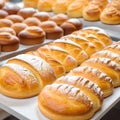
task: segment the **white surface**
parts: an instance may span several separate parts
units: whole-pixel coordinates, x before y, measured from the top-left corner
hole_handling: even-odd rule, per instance
[[[14,116],[22,120],[50,120],[45,117],[45,116],[41,114],[38,108],[37,96],[32,98],[24,99],[16,99],[5,97],[7,96],[0,95],[0,108],[1,108]],[[95,114],[91,120],[100,120],[114,105],[119,101],[120,97],[120,87],[114,89],[114,93],[110,96],[109,97],[104,99],[103,104],[101,110],[100,110]]]

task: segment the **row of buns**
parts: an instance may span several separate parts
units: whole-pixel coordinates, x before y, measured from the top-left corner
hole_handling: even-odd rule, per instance
[[[86,20],[91,21],[95,21],[100,20],[104,23],[109,24],[120,24],[120,0],[113,0],[110,2],[107,0],[85,0],[87,1],[81,0],[35,0],[31,1],[27,0],[24,0],[24,6],[27,7],[32,7],[37,8],[41,11],[52,11],[57,14],[60,13],[64,13],[66,14],[70,17],[82,17]]]
[[[112,41],[109,35],[102,29],[95,27],[90,27],[77,31],[72,33],[72,34],[62,37],[59,39],[47,44],[42,46],[36,50],[34,51],[30,51],[24,54],[18,55],[17,56],[10,59],[1,67],[0,68],[0,92],[5,95],[16,98],[22,98],[31,97],[39,93],[44,86],[53,82],[57,78],[65,74],[82,63],[84,61],[89,58],[92,54],[102,49],[106,46],[111,44],[113,42]]]
[[[102,50],[95,53],[87,60],[84,61],[80,66],[73,69],[67,74],[58,78],[57,78],[55,82],[49,85],[45,86],[41,92],[38,97],[38,102],[40,111],[48,118],[54,120],[90,120],[94,115],[94,114],[102,108],[103,104],[102,104],[105,98],[113,94],[114,94],[113,91],[115,87],[119,87],[120,85],[120,42],[118,41],[106,47]]]
[[[4,6],[1,7],[0,12],[0,28],[1,26],[0,35],[0,51],[4,52],[8,52],[16,50],[19,48],[20,43],[26,45],[30,45],[39,44],[43,43],[46,39],[52,40],[57,39],[63,36],[71,33],[82,28],[82,23],[80,20],[76,19],[69,19],[66,15],[62,14],[58,14],[53,16],[46,12],[40,12],[33,8],[20,8],[16,5],[5,3]]]

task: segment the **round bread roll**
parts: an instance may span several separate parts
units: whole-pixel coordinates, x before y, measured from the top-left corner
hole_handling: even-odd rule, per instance
[[[9,27],[3,27],[1,28],[0,29],[0,33],[3,32],[7,32],[13,35],[16,35],[16,32],[14,31],[15,30]]]
[[[8,17],[8,12],[4,10],[0,10],[0,19],[5,18],[7,15]]]
[[[52,21],[44,21],[46,22],[42,22],[40,26],[45,32],[46,33],[46,37],[47,39],[51,39],[52,40],[57,39],[63,36],[63,32],[62,28],[58,27],[56,23]]]
[[[13,23],[11,20],[7,19],[0,19],[0,27],[11,27]]]
[[[13,28],[16,33],[17,36],[19,33],[20,32],[26,28],[28,26],[24,23],[14,23],[11,27]]]
[[[28,17],[30,18],[26,18],[23,22],[29,26],[40,26],[41,22],[42,21],[38,21],[40,20],[34,17]]]
[[[61,24],[68,20],[68,16],[64,14],[60,13],[62,14],[60,14],[55,15],[49,19],[53,21],[56,22],[56,24],[60,26]]]
[[[51,16],[50,17],[49,13],[45,12],[37,12],[32,16],[38,18],[39,20],[43,22],[44,21],[45,21],[49,20]]]
[[[12,33],[4,32],[0,32],[0,41],[1,51],[4,52],[8,52],[16,50],[19,48],[19,42],[20,42],[18,38],[19,37],[15,37],[17,36],[10,34]]]
[[[23,8],[19,10],[17,14],[21,16],[25,19],[29,17],[32,17],[34,13],[38,12],[33,8]]]
[[[31,26],[29,27],[28,27],[21,31],[18,35],[19,39],[20,37],[20,42],[21,44],[30,45],[39,44],[44,42],[45,38],[45,32],[39,27],[35,26]]]
[[[75,31],[78,30],[80,30],[82,27],[82,22],[79,20],[74,18],[70,18],[72,19],[69,19],[65,22],[63,24],[62,23],[60,27],[64,30],[64,35],[66,35],[70,34]]]
[[[24,18],[18,15],[10,15],[5,18],[8,19],[12,21],[14,22],[12,23],[19,23],[23,22],[24,19],[22,19]]]
[[[17,12],[21,9],[18,5],[14,4],[5,4],[5,5],[2,9],[8,12],[9,16],[11,14],[17,14]]]

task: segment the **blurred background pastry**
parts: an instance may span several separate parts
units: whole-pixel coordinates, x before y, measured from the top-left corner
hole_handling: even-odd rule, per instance
[[[55,23],[60,26],[60,25],[69,19],[67,15],[60,13],[58,14],[57,14],[51,17],[50,20],[55,21],[53,22],[57,22]]]
[[[71,4],[70,4],[67,10],[67,14],[70,18],[71,17],[75,18],[82,17],[82,13],[84,8],[87,6],[90,1],[91,0],[76,0]]]
[[[54,3],[56,4],[53,4],[52,9],[53,12],[57,14],[60,13],[66,13],[67,11],[68,6],[75,0],[58,0]]]
[[[120,24],[120,0],[113,0],[112,2],[108,3],[108,4],[104,10],[102,12],[100,18],[101,21],[106,24]]]
[[[13,23],[11,20],[7,19],[0,19],[0,27],[11,27]]]
[[[52,7],[54,3],[55,5],[56,1],[57,0],[39,0],[38,3],[37,7],[39,11],[44,11],[48,12],[52,11]]]
[[[7,15],[8,17],[8,12],[6,11],[1,9],[0,12],[0,19],[5,18]]]
[[[83,13],[83,18],[86,20],[91,21],[95,21],[100,20],[100,15],[108,3],[108,0],[91,0],[88,5],[84,8]]]
[[[23,0],[24,7],[28,7],[37,8],[37,5],[39,0]]]
[[[2,32],[6,32],[12,34],[12,35],[16,35],[16,34],[15,30],[9,27],[3,27],[1,28],[0,29],[0,34]]]
[[[42,21],[46,21],[50,19],[51,17],[48,12],[35,12],[37,13],[33,14],[33,17],[35,17],[41,21],[44,22]]]
[[[25,19],[29,17],[32,17],[34,13],[35,14],[37,12],[36,9],[32,8],[23,8],[19,10],[17,14],[21,16]]]

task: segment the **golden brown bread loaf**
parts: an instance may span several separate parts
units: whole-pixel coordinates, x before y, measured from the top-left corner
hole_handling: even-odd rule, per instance
[[[52,9],[52,11],[57,14],[60,13],[66,13],[67,11],[67,9],[69,6],[74,0],[55,0],[57,1],[53,4]]]
[[[56,78],[54,73],[52,69],[49,65],[49,64],[44,61],[44,60],[39,57],[31,55],[26,54],[22,54],[10,59],[5,65],[0,68],[0,91],[1,93],[11,97],[18,98],[24,98],[33,96],[39,93],[43,87],[47,84],[49,84],[53,82]]]
[[[87,66],[83,65],[85,66],[81,66],[70,71],[69,75],[75,76],[73,75],[77,76],[81,76],[84,77],[88,79],[94,83],[96,83],[101,89],[103,91],[104,97],[110,96],[113,92],[113,85],[112,80],[108,75],[103,72],[99,70],[99,67],[98,69]],[[84,62],[83,63],[84,65]]]
[[[29,17],[32,17],[34,13],[35,14],[37,12],[36,9],[32,8],[22,8],[16,13],[21,16],[25,19]]]
[[[46,21],[50,19],[51,17],[48,12],[35,12],[37,13],[33,14],[33,17],[35,17],[39,19],[39,20],[43,22],[44,21]]]
[[[80,65],[83,61],[87,59],[88,57],[87,53],[82,49],[79,45],[72,41],[64,39],[60,39],[56,40],[54,42],[50,43],[50,46],[54,45],[52,46],[57,46],[65,50],[72,56],[76,59],[78,65]]]
[[[36,26],[32,26],[25,28],[25,29],[20,32],[19,32],[18,36],[20,39],[20,43],[23,44],[27,45],[40,44],[44,42],[45,38],[45,33],[40,27]]]
[[[52,57],[53,56],[47,55],[38,49],[39,50],[27,52],[26,54],[29,54],[34,55],[40,57],[46,61],[52,68],[57,78],[65,74],[66,70],[65,72],[65,68],[62,64],[62,63]]]
[[[6,32],[0,32],[0,50],[3,52],[8,52],[13,51],[18,49],[19,47],[20,39],[19,41],[18,37],[15,37],[17,36],[10,34],[12,33]]]
[[[57,84],[53,83],[55,84],[48,85],[43,89],[41,93],[38,97],[38,102],[40,111],[46,116],[50,119],[55,120],[85,120],[89,119],[93,116],[96,111],[96,108],[94,108],[95,104],[94,106],[93,102],[83,91],[76,87],[75,86],[61,83],[62,84]]]
[[[73,0],[75,1],[71,4],[69,6],[67,10],[67,14],[69,17],[76,18],[82,17],[82,13],[84,9],[88,4],[90,1],[91,0]]]
[[[64,35],[66,35],[70,34],[75,31],[82,29],[82,22],[79,20],[74,18],[70,18],[72,19],[69,19],[62,24],[61,25],[60,27],[64,30]]]
[[[37,8],[37,5],[39,0],[23,0],[24,7],[28,7]]]
[[[38,21],[40,20],[34,17],[29,17],[27,18],[22,22],[28,25],[29,26],[38,26],[39,27],[41,23],[41,21]]]
[[[26,28],[28,26],[24,23],[15,23],[11,26],[12,28],[12,30],[13,28],[16,33],[17,36],[19,33],[20,32]]]
[[[100,19],[100,16],[103,10],[106,6],[108,4],[108,0],[91,0],[89,3],[84,9],[82,14],[84,19],[90,21],[96,21]]]
[[[109,24],[120,24],[120,0],[114,0],[109,3],[108,4],[104,10],[102,12],[100,16],[100,20],[104,23]]]
[[[22,19],[24,18],[18,15],[10,15],[5,18],[8,19],[12,21],[14,23],[19,23],[23,22],[24,19]]]
[[[4,7],[5,3],[5,1],[4,0],[0,0],[0,9]]]
[[[46,35],[46,39],[54,40],[59,38],[63,36],[63,29],[61,27],[57,26],[58,25],[54,22],[52,21],[45,21],[41,23],[40,27],[45,31]]]
[[[40,51],[47,55],[51,56],[55,59],[59,61],[65,68],[66,72],[70,72],[69,71],[77,66],[77,61],[74,59],[76,58],[74,58],[70,55],[69,54],[67,51],[59,47],[55,46],[47,45],[45,45],[41,47],[37,50]]]
[[[53,4],[57,1],[55,0],[39,0],[38,3],[37,7],[39,11],[44,11],[48,12],[52,11],[52,8]]]
[[[86,66],[84,65],[99,69],[100,70],[107,74],[108,76],[112,78],[113,83],[114,87],[120,86],[120,74],[119,76],[120,68],[120,64],[118,64],[118,63],[114,61],[109,58],[105,58],[102,57],[98,58],[91,58],[83,63],[82,62],[81,66]]]

